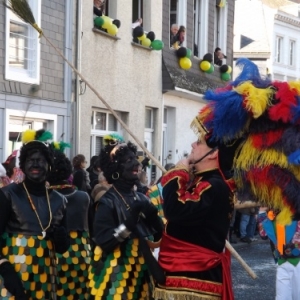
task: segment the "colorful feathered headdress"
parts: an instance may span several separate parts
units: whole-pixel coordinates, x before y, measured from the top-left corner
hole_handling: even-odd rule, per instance
[[[243,58],[237,61],[237,66],[242,68],[241,74],[232,82],[224,88],[206,92],[205,97],[208,103],[192,123],[194,130],[205,134],[209,133],[210,141],[226,143],[240,138],[244,139],[236,151],[233,167],[235,180],[239,194],[251,200],[258,201],[264,205],[280,211],[277,221],[283,225],[289,224],[293,218],[300,219],[300,95],[300,81],[294,82],[273,82],[267,78],[262,78],[256,65],[247,59]]]
[[[23,144],[27,144],[31,142],[41,142],[47,145],[49,140],[52,140],[53,135],[52,134],[52,133],[43,129],[39,129],[41,130],[27,130],[22,133],[22,140]]]
[[[105,135],[103,138],[105,146],[106,145],[116,145],[122,143],[126,142],[125,141],[122,136],[118,135],[120,134],[113,133],[111,134]]]
[[[52,141],[50,145],[54,151],[57,151],[64,152],[66,148],[71,148],[71,145],[68,143],[62,141],[58,142],[56,141]]]
[[[27,130],[22,133],[22,140],[23,144],[20,150],[20,154],[19,159],[20,163],[20,167],[24,172],[26,158],[27,156],[28,151],[33,151],[37,150],[42,151],[50,167],[54,166],[53,165],[53,152],[51,147],[49,147],[49,143],[52,138],[52,133],[43,129],[41,129],[36,131],[34,130]]]

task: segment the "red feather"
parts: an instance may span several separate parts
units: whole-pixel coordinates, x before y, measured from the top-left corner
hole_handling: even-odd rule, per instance
[[[276,89],[277,87],[277,93],[276,91],[275,97],[279,102],[269,108],[269,116],[271,120],[277,121],[281,120],[286,123],[292,121],[293,118],[291,110],[292,107],[297,105],[297,100],[296,98],[297,94],[295,89],[290,89],[290,88],[287,82],[274,82],[273,84]]]
[[[251,141],[254,148],[262,149],[267,148],[273,145],[281,139],[284,130],[283,129],[280,129],[276,130],[263,133],[255,134],[254,133],[251,137]]]

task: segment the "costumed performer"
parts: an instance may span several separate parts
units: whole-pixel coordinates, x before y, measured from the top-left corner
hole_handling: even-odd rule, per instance
[[[101,151],[99,158],[100,167],[106,179],[112,186],[99,200],[97,204],[94,223],[94,241],[96,245],[89,273],[91,293],[97,299],[151,299],[152,290],[152,276],[160,282],[164,282],[164,274],[159,273],[160,269],[153,255],[145,238],[154,236],[154,242],[160,240],[163,227],[161,219],[157,214],[157,210],[144,194],[135,192],[133,188],[137,178],[139,163],[137,159],[137,147],[130,142],[126,143],[120,136],[115,134],[103,137],[106,144]]]
[[[241,137],[244,139],[235,155],[233,171],[239,199],[252,199],[271,209],[264,219],[260,215],[260,221],[269,238],[274,246],[275,261],[278,261],[276,277],[276,300],[300,300],[300,294],[300,249],[300,152],[300,81],[280,82],[261,77],[257,66],[246,58],[239,58],[236,65],[242,68],[240,75],[223,90],[206,92],[205,97],[210,100],[210,110],[207,114],[204,123],[208,128],[213,129],[211,138],[219,142]]]
[[[161,180],[164,203],[163,204],[164,214],[167,221],[160,246],[159,263],[166,272],[166,284],[158,284],[155,290],[155,299],[172,299],[176,300],[187,299],[209,299],[213,300],[217,299],[230,300],[234,299],[232,288],[230,266],[230,254],[225,248],[225,241],[228,233],[233,207],[233,200],[235,185],[232,179],[232,163],[234,153],[240,142],[239,138],[228,143],[216,143],[211,138],[212,132],[207,129],[202,122],[202,115],[205,111],[205,107],[194,120],[191,125],[199,139],[191,144],[192,149],[188,157],[181,160],[177,163],[175,168],[166,173]]]
[[[57,298],[62,300],[67,299],[85,300],[89,298],[89,291],[88,270],[90,262],[89,225],[90,198],[86,192],[77,190],[76,186],[68,183],[68,179],[72,173],[72,165],[70,161],[64,153],[64,149],[70,145],[63,142],[54,142],[50,144],[54,150],[54,165],[47,178],[50,185],[49,190],[53,189],[64,195],[67,200],[67,229],[70,241],[70,247],[65,253],[56,255],[57,259]]]
[[[55,275],[55,252],[62,253],[68,249],[69,243],[66,227],[66,198],[55,191],[47,190],[45,184],[47,175],[53,165],[53,155],[47,140],[52,138],[52,134],[44,130],[26,130],[22,136],[23,144],[20,153],[20,167],[25,175],[25,180],[20,184],[13,183],[1,189],[0,198],[0,289],[1,299],[33,299],[53,299],[56,290]]]

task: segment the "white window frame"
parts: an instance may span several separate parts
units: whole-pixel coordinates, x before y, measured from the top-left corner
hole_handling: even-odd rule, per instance
[[[214,42],[215,44],[214,49],[217,47],[221,48],[223,53],[226,55],[227,47],[227,23],[228,7],[227,2],[224,7],[219,7],[215,6],[215,33]],[[227,59],[223,59],[223,64],[227,63],[224,61]],[[218,15],[218,11],[219,9],[219,13]]]
[[[195,0],[196,5],[195,12],[195,24],[194,33],[195,31],[194,42],[198,48],[198,57],[203,57],[208,51],[208,47],[207,43],[208,39],[208,26],[209,4],[209,0]]]
[[[5,27],[6,35],[6,44],[5,67],[5,79],[15,81],[27,83],[32,84],[40,84],[40,43],[38,33],[31,25],[27,24],[16,16],[10,9],[6,8],[6,29]],[[9,65],[9,54],[10,32],[10,24],[11,20],[15,21],[20,24],[28,26],[28,39],[31,41],[29,46],[32,50],[29,53],[29,61],[32,61],[29,64],[29,70],[22,70]],[[28,4],[29,4],[31,8],[37,24],[41,24],[41,0],[28,0]]]
[[[293,67],[294,65],[295,67],[295,53],[296,45],[296,41],[292,39],[290,39],[289,42],[289,66]]]
[[[5,122],[5,140],[8,141],[9,139],[9,125],[10,119],[17,118],[21,118],[25,120],[23,121],[30,120],[37,120],[52,121],[53,126],[52,127],[48,129],[53,135],[53,140],[57,140],[57,135],[56,137],[57,129],[57,115],[51,114],[41,113],[29,111],[14,110],[10,109],[6,109],[5,112],[6,119]],[[11,153],[9,153],[8,147],[5,147],[5,152],[6,152],[4,157],[8,157]],[[37,130],[41,128],[39,128],[32,128]]]
[[[154,110],[152,108],[146,107],[145,110],[145,121],[146,119],[146,111],[150,111],[150,119],[151,127],[146,127],[146,123],[145,126],[145,130],[147,129],[152,131],[153,133],[154,129]]]
[[[171,16],[171,15],[175,15],[176,17],[175,23],[178,25],[177,23],[178,21],[177,14],[177,10],[178,0],[176,0],[176,10],[171,10],[171,0],[169,0],[170,10],[170,18]],[[172,25],[170,22],[170,29]]]
[[[104,130],[94,129],[95,128],[95,124],[93,124],[93,128],[91,128],[91,135],[90,137],[91,141],[90,154],[91,156],[98,155],[100,154],[98,153],[96,153],[96,138],[99,137],[103,137],[106,135],[114,133],[118,134],[122,136],[122,130],[118,121],[117,119],[117,131]],[[108,128],[108,122],[109,118],[108,115],[112,115],[113,114],[105,110],[97,109],[93,109],[92,112],[92,114],[94,114],[98,112],[103,113],[104,113],[107,115],[106,120],[106,128]],[[94,116],[93,119],[94,120],[95,120]]]
[[[177,0],[177,6],[176,11],[171,11],[169,10],[171,15],[171,12],[176,15],[176,24],[178,25],[178,29],[181,27],[179,26],[184,26],[186,29],[187,19],[187,1],[185,0]],[[186,47],[186,37],[185,39],[182,46]],[[170,0],[169,1],[169,9],[171,9],[171,5]],[[170,26],[172,25],[171,23]]]
[[[277,35],[276,34],[275,43],[275,55],[274,59],[276,63],[283,63],[283,46],[284,40],[283,36]]]
[[[180,28],[180,26],[184,26],[186,29],[187,19],[187,1],[185,0],[178,0],[177,7],[177,20],[178,28]],[[183,43],[183,46],[186,47],[186,37]]]

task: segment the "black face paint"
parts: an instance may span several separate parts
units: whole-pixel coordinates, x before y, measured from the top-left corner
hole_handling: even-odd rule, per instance
[[[137,159],[135,154],[133,152],[129,151],[121,160],[121,167],[120,174],[123,179],[128,182],[135,182],[138,178],[138,171],[139,163]]]
[[[32,181],[37,182],[42,182],[46,180],[46,178],[48,170],[48,164],[44,156],[41,152],[38,151],[33,153],[26,158],[24,168],[24,172],[27,178]]]

